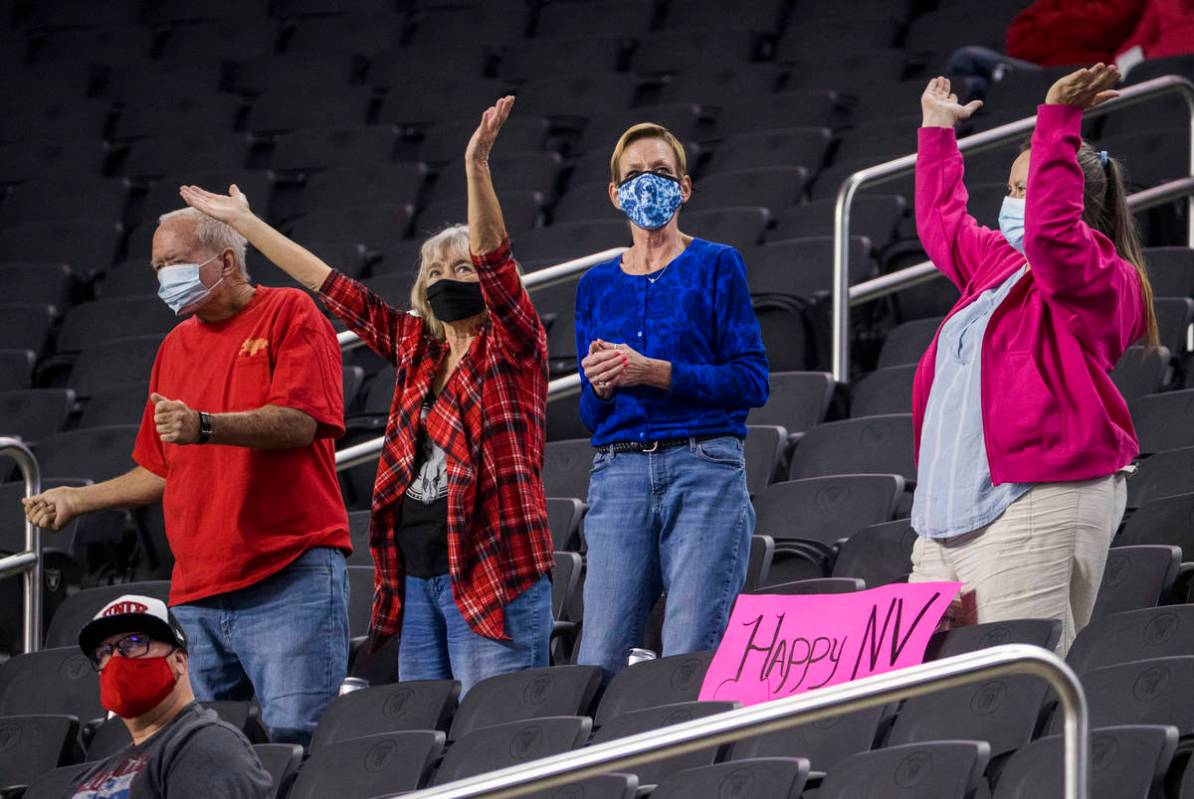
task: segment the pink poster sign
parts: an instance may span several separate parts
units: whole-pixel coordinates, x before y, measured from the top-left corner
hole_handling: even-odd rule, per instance
[[[961,583],[928,583],[894,584],[859,592],[830,595],[739,595],[726,633],[708,669],[699,700],[734,700],[750,705],[922,663],[928,640],[959,590]]]

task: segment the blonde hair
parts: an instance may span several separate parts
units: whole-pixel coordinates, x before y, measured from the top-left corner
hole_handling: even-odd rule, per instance
[[[421,247],[417,277],[412,287],[410,296],[411,306],[424,321],[426,330],[431,337],[441,341],[445,338],[443,322],[434,315],[427,300],[427,271],[432,263],[453,262],[458,259],[470,260],[469,238],[467,226],[458,224],[444,228],[427,239]]]
[[[621,183],[621,171],[620,162],[625,150],[630,144],[642,139],[655,138],[664,141],[672,151],[677,167],[677,178],[682,178],[686,176],[686,157],[683,145],[669,130],[659,124],[647,122],[633,125],[622,134],[615,146],[610,161],[611,181],[615,184]]]

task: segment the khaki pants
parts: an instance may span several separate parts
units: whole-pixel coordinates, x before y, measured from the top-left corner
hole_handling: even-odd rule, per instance
[[[1013,503],[995,522],[968,534],[937,540],[918,537],[913,549],[910,582],[953,581],[963,582],[963,592],[974,592],[974,617],[965,621],[980,623],[1025,618],[1053,618],[1064,624],[1056,653],[1064,657],[1078,631],[1088,624],[1102,578],[1110,542],[1124,515],[1126,503],[1126,476],[1121,473],[1083,482],[1038,484]]]

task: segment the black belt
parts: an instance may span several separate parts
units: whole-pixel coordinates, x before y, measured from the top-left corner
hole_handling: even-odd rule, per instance
[[[660,450],[690,445],[690,442],[696,443],[722,437],[728,434],[707,435],[656,440],[652,442],[639,442],[631,441],[617,442],[596,447],[597,451],[601,453],[652,453]]]

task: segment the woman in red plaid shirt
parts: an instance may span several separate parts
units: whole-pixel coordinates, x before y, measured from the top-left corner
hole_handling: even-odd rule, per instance
[[[396,387],[372,500],[370,543],[376,570],[370,635],[372,649],[400,633],[399,672],[403,680],[455,678],[466,692],[479,679],[514,670],[546,666],[552,622],[548,573],[553,561],[542,480],[547,382],[546,333],[520,280],[489,171],[488,156],[514,101],[507,96],[486,111],[467,148],[468,226],[448,228],[425,243],[411,301],[419,315],[398,311],[360,284],[335,270],[252,214],[245,196],[232,185],[229,195],[216,195],[191,186],[180,190],[186,203],[233,226],[270,260],[313,291],[373,349],[396,367]]]

